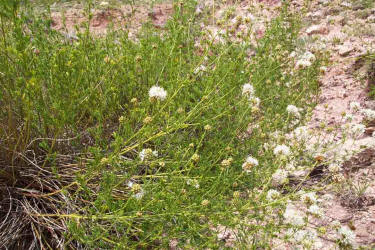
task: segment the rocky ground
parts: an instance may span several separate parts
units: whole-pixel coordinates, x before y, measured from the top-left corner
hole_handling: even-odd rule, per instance
[[[323,209],[324,219],[315,219],[312,223],[315,228],[323,228],[327,231],[321,239],[321,249],[336,249],[337,232],[328,226],[336,223],[346,225],[354,231],[355,235],[353,246],[375,247],[375,149],[374,124],[366,123],[366,116],[362,109],[375,110],[375,101],[369,97],[367,76],[372,74],[365,57],[370,52],[375,53],[375,6],[370,1],[318,0],[305,1],[295,0],[290,2],[294,9],[303,16],[303,28],[300,34],[300,39],[305,42],[304,46],[313,52],[320,51],[329,56],[329,63],[322,69],[321,84],[321,92],[318,103],[307,126],[315,133],[323,133],[328,142],[334,144],[344,137],[346,127],[362,123],[367,124],[364,133],[359,136],[349,136],[341,146],[334,147],[326,152],[327,155],[346,155],[332,178],[332,171],[327,171],[327,166],[323,167],[320,177],[308,183],[306,188],[317,190],[320,204]],[[209,11],[213,12],[212,18],[202,22],[202,29],[207,31],[210,36],[220,42],[223,27],[216,22],[226,16],[231,26],[235,27],[233,39],[240,41],[241,35],[250,32],[252,36],[259,37],[263,34],[268,21],[278,13],[281,2],[277,0],[219,1],[205,1],[201,0],[196,10],[198,15]],[[134,37],[143,22],[149,21],[161,30],[173,9],[171,3],[161,3],[149,8],[127,5],[112,7],[103,1],[95,11],[89,27],[98,35],[106,33],[109,24],[112,20],[115,28],[127,28]],[[61,7],[52,10],[53,28],[73,35],[75,28],[81,29],[85,14],[80,5],[66,7],[65,12],[61,12]],[[250,31],[245,23],[238,25],[238,17],[251,21],[253,25]],[[281,244],[280,249],[292,248],[292,246]],[[302,203],[296,202],[292,206],[302,207]],[[324,128],[331,128],[328,134]]]
[[[120,29],[129,31],[129,36],[135,38],[135,36],[145,22],[149,21],[156,27],[162,29],[168,19],[172,13],[173,8],[171,2],[165,2],[154,4],[151,8],[147,5],[138,3],[133,5],[129,4],[110,4],[107,2],[103,1],[92,10],[92,18],[89,23],[90,31],[94,34],[99,35],[105,35],[111,26],[113,25],[113,29]],[[70,35],[74,35],[77,30],[83,30],[87,21],[85,10],[81,3],[69,3],[53,5],[51,9],[52,27],[57,30],[64,32]]]
[[[363,2],[329,1],[320,0],[312,3],[305,18],[307,25],[302,36],[312,37],[317,43],[321,42],[330,55],[330,63],[321,78],[321,93],[319,102],[314,111],[309,126],[316,129],[323,123],[334,128],[339,131],[348,124],[345,117],[349,115],[354,123],[361,123],[366,119],[360,111],[362,109],[375,109],[375,102],[369,98],[366,76],[370,71],[362,56],[375,51],[375,9],[368,9]],[[325,215],[328,220],[316,222],[319,227],[335,221],[346,224],[353,229],[356,235],[356,245],[374,246],[375,242],[375,152],[374,147],[375,139],[372,135],[373,128],[368,126],[364,135],[354,138],[350,138],[346,144],[338,150],[344,151],[345,149],[362,151],[344,162],[341,170],[345,178],[343,182],[325,190],[319,194],[327,198],[323,203]],[[352,108],[354,103],[360,103],[360,109]],[[340,139],[343,135],[339,132],[336,137]],[[365,147],[369,148],[365,150],[361,150]]]

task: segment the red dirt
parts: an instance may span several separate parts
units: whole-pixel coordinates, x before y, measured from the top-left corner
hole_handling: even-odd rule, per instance
[[[124,5],[115,9],[109,8],[101,10],[94,10],[92,19],[90,21],[89,27],[92,32],[97,35],[101,35],[106,34],[110,24],[113,23],[115,29],[119,29],[128,30],[133,33],[139,30],[143,23],[150,21],[155,27],[162,28],[165,24],[173,12],[173,6],[169,3],[164,3],[160,4],[156,4],[150,12],[143,6],[137,6],[132,9],[130,5]],[[73,33],[76,29],[81,30],[83,29],[85,24],[88,20],[82,9],[71,8],[66,11],[64,15],[60,12],[52,12],[52,27],[57,30],[69,33]],[[63,21],[64,17],[66,21]]]

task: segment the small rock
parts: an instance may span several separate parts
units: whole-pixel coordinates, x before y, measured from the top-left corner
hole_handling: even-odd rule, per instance
[[[341,11],[342,10],[338,7],[334,7],[330,8],[327,8],[325,11],[325,15],[338,15]]]
[[[367,21],[371,23],[375,22],[375,15],[370,15],[372,16],[367,17]]]
[[[365,106],[366,108],[375,110],[375,101],[365,101]]]
[[[354,47],[349,45],[340,45],[342,46],[338,46],[338,52],[340,56],[345,56],[349,55],[353,50],[354,52]]]
[[[323,17],[323,12],[319,10],[319,11],[312,13],[311,17],[312,16],[314,18],[319,18]]]
[[[369,136],[371,136],[375,131],[375,127],[367,127],[365,130],[365,134]]]
[[[343,207],[337,203],[333,203],[326,211],[326,214],[330,217],[341,222],[345,222],[351,219],[352,217],[352,215]]]
[[[177,248],[179,241],[176,239],[172,239],[171,241],[170,239],[169,245],[169,249],[173,250],[177,249]]]
[[[294,172],[290,173],[290,177],[295,180],[299,180],[302,179],[308,175],[309,171],[307,170],[298,170],[296,171],[292,171]]]
[[[343,16],[337,16],[339,17],[335,18],[335,21],[342,26],[346,25],[347,21],[345,17]]]
[[[320,25],[314,25],[307,28],[306,32],[308,35],[317,34],[327,34],[328,32],[328,30],[326,26]]]

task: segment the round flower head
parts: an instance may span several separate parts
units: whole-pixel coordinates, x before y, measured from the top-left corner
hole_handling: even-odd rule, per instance
[[[314,204],[312,205],[308,208],[308,212],[312,214],[313,215],[320,217],[324,215],[323,214],[322,210],[318,205]]]
[[[299,117],[300,115],[300,109],[293,105],[288,105],[286,109],[288,113],[288,114],[292,115],[296,117]]]
[[[135,198],[139,200],[140,199],[144,196],[145,193],[142,187],[140,187],[142,186],[131,181],[130,180],[127,184],[128,187],[131,188],[132,192],[134,193],[133,196]]]
[[[267,200],[272,201],[278,198],[279,196],[280,198],[280,194],[277,190],[271,189],[267,192]]]
[[[149,92],[149,96],[150,100],[165,100],[167,96],[167,92],[161,87],[157,86],[154,86],[150,88]]]
[[[297,54],[295,51],[293,51],[289,54],[289,58],[295,58]]]
[[[143,190],[141,190],[141,191],[135,194],[134,193],[134,197],[138,200],[140,200],[144,195],[145,194]]]
[[[250,97],[249,98],[253,96],[254,92],[254,88],[251,84],[247,83],[248,84],[244,84],[242,88],[242,95],[246,96]]]
[[[352,114],[345,114],[344,119],[343,117],[344,121],[351,122],[353,119],[354,118]]]
[[[291,242],[299,244],[301,244],[307,249],[319,249],[322,247],[317,246],[318,240],[318,235],[315,229],[307,229],[305,230],[298,230],[296,231],[292,230],[290,236],[292,236],[291,241]]]
[[[354,243],[356,235],[355,234],[352,230],[345,226],[342,226],[338,231],[339,234],[341,238],[340,241],[346,245],[352,245]]]
[[[364,109],[361,111],[367,121],[370,122],[375,121],[375,111],[370,109]]]
[[[288,173],[287,171],[282,169],[278,169],[272,176],[272,184],[273,186],[277,186],[282,185],[288,182]]]
[[[351,102],[350,105],[350,109],[353,111],[358,111],[360,108],[360,103],[358,102]]]
[[[290,148],[287,146],[283,144],[281,145],[277,145],[274,150],[274,152],[273,150],[274,154],[278,156],[278,155],[282,155],[286,156],[290,155]]]
[[[302,127],[297,127],[293,132],[294,137],[299,141],[304,141],[308,138],[309,134],[308,128],[305,126],[300,126]]]
[[[198,162],[200,158],[200,156],[196,153],[194,153],[191,158],[193,160],[191,161]]]
[[[309,60],[303,59],[301,59],[296,62],[296,66],[294,66],[298,69],[301,69],[306,68],[311,66],[312,64]]]
[[[292,234],[293,236],[294,241],[297,243],[298,243],[302,242],[305,238],[307,233],[306,230],[299,230]]]
[[[328,166],[328,171],[332,173],[336,173],[341,171],[341,167],[337,164],[333,163]]]
[[[152,151],[152,149],[148,148],[144,149],[142,149],[142,150],[139,154],[139,156],[141,160],[142,161],[147,160],[151,158],[153,157],[151,156],[158,157],[158,152],[156,151]]]
[[[305,224],[304,217],[301,211],[297,210],[294,208],[288,205],[283,215],[284,218],[286,223],[296,226],[302,226]]]
[[[194,70],[194,74],[198,74],[206,71],[208,69],[203,65],[201,65]]]
[[[250,172],[252,167],[257,166],[259,165],[258,160],[252,157],[253,156],[248,156],[246,160],[243,164],[242,167],[244,171],[249,173]]]
[[[210,131],[212,128],[212,126],[208,124],[204,126],[204,128],[206,131]]]
[[[352,124],[351,129],[350,127],[351,131],[351,134],[352,132],[353,136],[359,136],[363,134],[364,132],[365,134],[366,126],[362,124]]]
[[[296,68],[306,68],[311,66],[312,64],[316,59],[315,55],[310,52],[306,51],[303,55],[299,57],[298,61],[296,63]]]
[[[321,67],[320,68],[320,72],[323,73],[327,72],[327,67],[323,66]]]
[[[227,159],[225,159],[221,162],[221,166],[226,167],[228,167],[232,164],[233,158],[231,157]]]
[[[316,58],[314,54],[308,51],[304,53],[301,57],[301,59],[304,59],[308,61],[312,62],[316,60]]]
[[[259,107],[260,103],[260,99],[257,97],[251,97],[249,100],[252,106],[255,107]]]
[[[313,204],[317,202],[317,197],[315,193],[314,192],[310,192],[308,193],[303,193],[300,198],[302,202],[304,202],[308,204]]]
[[[187,184],[192,186],[196,188],[197,190],[200,186],[198,180],[194,179],[188,179],[186,182]]]

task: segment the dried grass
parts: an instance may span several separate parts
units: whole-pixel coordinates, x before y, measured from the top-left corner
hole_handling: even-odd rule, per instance
[[[83,247],[78,243],[73,241],[67,241],[68,237],[63,236],[67,233],[67,222],[66,218],[52,217],[41,216],[44,214],[67,214],[77,211],[77,206],[79,202],[72,203],[71,193],[77,187],[77,183],[72,180],[79,168],[77,164],[72,164],[74,157],[61,155],[57,157],[58,167],[58,174],[52,172],[51,167],[47,166],[43,157],[36,157],[33,151],[29,151],[25,154],[18,153],[18,155],[13,161],[13,167],[4,161],[0,162],[1,169],[14,177],[14,182],[10,183],[9,179],[0,185],[0,249],[79,249]],[[0,178],[6,175],[2,174]]]

